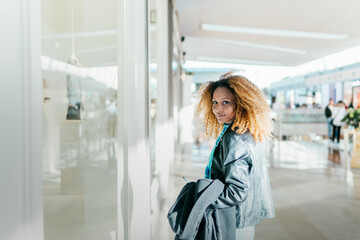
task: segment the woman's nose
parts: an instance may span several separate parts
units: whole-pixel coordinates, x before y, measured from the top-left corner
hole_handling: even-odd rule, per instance
[[[222,112],[223,111],[223,107],[221,105],[217,105],[216,107],[215,105],[215,111],[218,112]]]

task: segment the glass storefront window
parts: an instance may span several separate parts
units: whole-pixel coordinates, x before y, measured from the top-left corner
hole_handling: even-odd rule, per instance
[[[117,217],[117,140],[117,77],[118,73],[116,53],[117,39],[116,0],[99,1],[91,0],[42,0],[42,65],[43,87],[43,177],[44,225],[45,239],[53,240],[74,239],[116,239],[118,226]]]
[[[158,83],[158,69],[159,59],[158,54],[159,50],[158,48],[159,42],[158,38],[159,34],[158,27],[158,17],[159,11],[157,7],[157,3],[155,0],[151,0],[149,7],[149,30],[148,34],[149,42],[149,74],[150,108],[150,149],[151,153],[150,162],[150,171],[151,185],[156,178],[157,173],[156,164],[156,141],[157,105]]]

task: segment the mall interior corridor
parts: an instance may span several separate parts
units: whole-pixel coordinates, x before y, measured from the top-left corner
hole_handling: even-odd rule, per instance
[[[344,162],[344,153],[341,146],[329,145],[326,139],[318,142],[298,141],[281,141],[281,159],[276,158],[277,141],[275,142],[274,155],[268,155],[269,173],[276,213],[276,217],[272,219],[265,219],[255,227],[255,239],[282,240],[350,240],[359,239],[360,233],[360,172],[358,168],[347,171]],[[163,223],[159,229],[159,240],[173,239],[174,234],[170,231],[166,218],[166,211],[174,201],[178,193],[184,184],[183,176],[189,181],[195,181],[203,176],[209,150],[207,144],[202,144],[200,149],[194,144],[190,152],[178,155],[172,170],[168,199],[163,212],[162,219]]]
[[[360,28],[360,0],[305,1],[287,0],[266,1],[166,0],[5,0],[0,3],[2,29],[0,85],[0,240],[170,240],[175,238],[166,215],[185,183],[204,178],[206,165],[213,179],[219,179],[230,187],[218,189],[224,195],[208,204],[229,199],[237,204],[235,214],[243,226],[254,224],[261,216],[273,216],[270,194],[264,164],[251,164],[265,158],[269,175],[276,217],[264,220],[255,227],[255,240],[360,240]],[[234,145],[223,141],[218,150],[212,147],[226,136],[219,133],[224,123],[231,124],[240,139],[250,132],[255,139],[270,139],[262,144],[266,157],[261,157],[260,151],[246,150],[247,156],[240,154],[249,145],[236,140]],[[208,160],[212,148],[216,164],[212,172]],[[229,158],[237,170],[246,165],[247,171],[232,171]],[[242,156],[233,158],[227,148]],[[222,231],[231,234],[235,228],[226,224],[228,232]],[[199,218],[210,212],[202,209]],[[243,231],[238,229],[238,236],[243,237]],[[239,160],[246,163],[239,167]]]

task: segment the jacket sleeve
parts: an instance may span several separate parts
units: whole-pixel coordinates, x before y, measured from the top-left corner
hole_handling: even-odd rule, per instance
[[[224,157],[225,180],[225,184],[224,189],[216,201],[212,205],[212,207],[217,208],[221,208],[230,207],[240,203],[246,200],[248,194],[248,190],[250,182],[249,178],[252,170],[253,160],[254,155],[253,152],[253,144],[243,140],[237,140],[235,144],[230,144],[229,149]]]

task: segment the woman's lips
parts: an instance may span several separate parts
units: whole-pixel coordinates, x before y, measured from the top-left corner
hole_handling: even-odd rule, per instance
[[[221,118],[225,116],[226,115],[217,115],[217,118]]]

